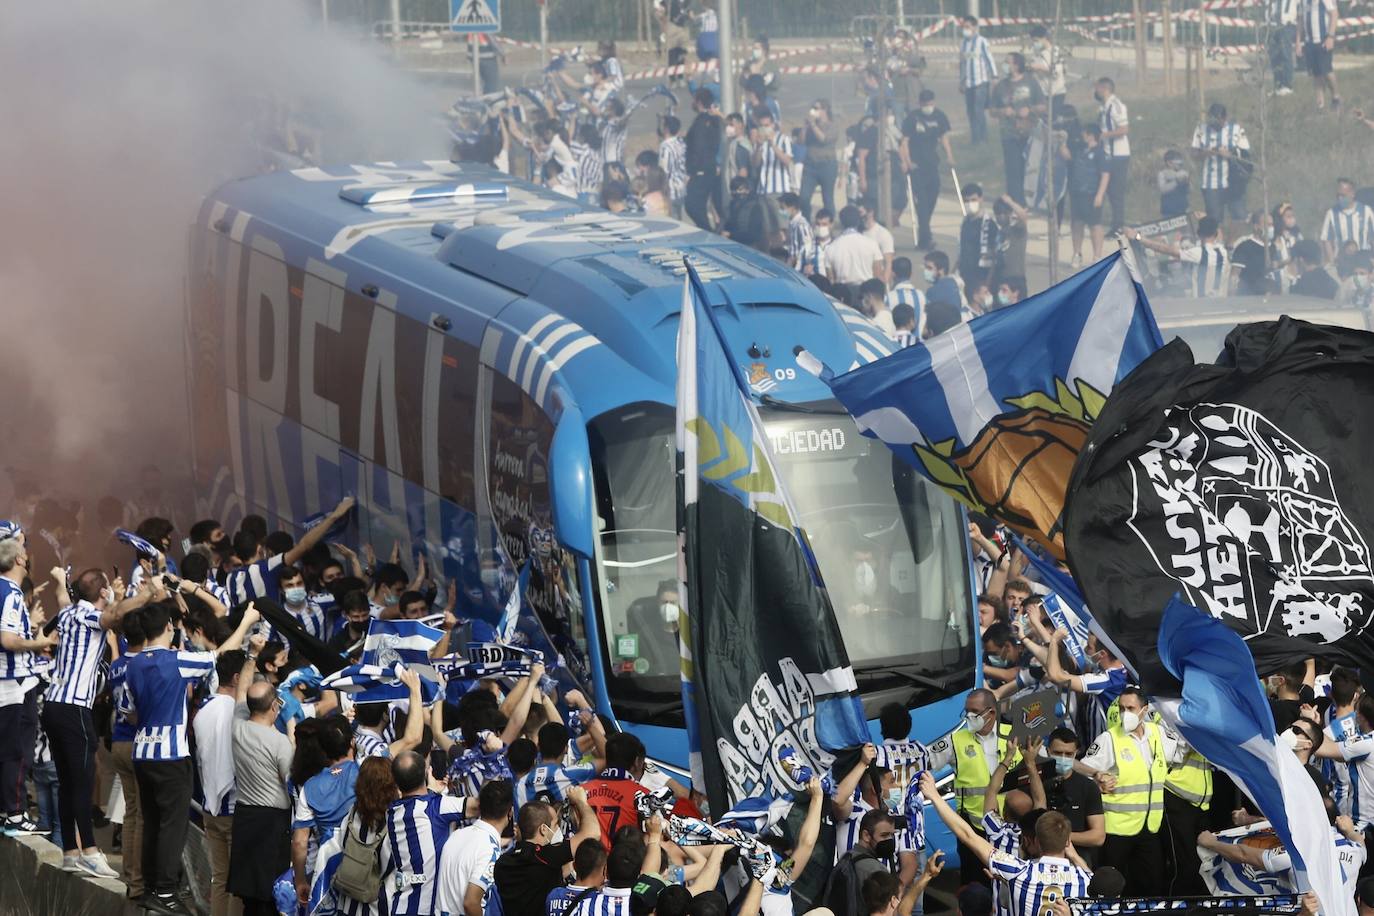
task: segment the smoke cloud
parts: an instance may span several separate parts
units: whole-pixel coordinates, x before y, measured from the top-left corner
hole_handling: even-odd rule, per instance
[[[277,146],[284,112],[316,134],[325,162],[444,156],[444,134],[424,90],[385,61],[385,51],[322,29],[301,4],[252,0],[150,0],[34,2],[23,0],[0,9],[0,166],[5,182],[0,230],[0,276],[4,283],[4,355],[0,362],[4,450],[0,468],[22,468],[20,489],[42,491],[9,493],[0,473],[0,497],[17,506],[39,495],[77,497],[126,492],[145,463],[160,466],[169,490],[189,475],[189,438],[182,342],[187,231],[202,197],[227,180],[262,170],[265,146]],[[0,518],[14,510],[0,504]]]

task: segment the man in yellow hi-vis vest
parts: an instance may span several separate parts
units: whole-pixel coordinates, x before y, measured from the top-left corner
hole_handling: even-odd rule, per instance
[[[999,726],[995,695],[991,690],[981,688],[969,692],[965,702],[964,722],[959,727],[929,747],[930,772],[935,773],[947,766],[953,766],[955,770],[954,786],[957,812],[981,833],[984,808],[984,794],[998,765],[1008,752],[1010,726]],[[961,842],[959,846],[961,883],[978,882],[989,885],[987,873],[971,850]],[[1013,748],[1010,762],[1013,768],[1020,763],[1021,754]]]
[[[1127,686],[1119,696],[1120,722],[1099,735],[1079,765],[1083,773],[1096,779],[1101,790],[1107,834],[1100,862],[1119,869],[1127,878],[1126,897],[1157,896],[1166,885],[1160,829],[1163,821],[1165,785],[1170,766],[1181,762],[1180,744],[1170,732],[1150,720],[1147,699],[1139,687]]]

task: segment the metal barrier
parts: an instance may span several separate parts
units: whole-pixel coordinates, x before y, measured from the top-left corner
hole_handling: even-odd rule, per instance
[[[399,22],[401,39],[436,38],[466,38],[452,31],[448,22],[408,21]],[[372,38],[380,40],[394,40],[393,20],[388,19],[374,21],[368,31]]]

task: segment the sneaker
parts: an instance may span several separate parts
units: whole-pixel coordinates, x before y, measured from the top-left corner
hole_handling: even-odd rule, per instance
[[[168,916],[192,916],[193,912],[180,898],[173,894],[165,894],[147,893],[139,903],[145,909]]]
[[[1274,94],[1277,96],[1287,96],[1293,94],[1293,89],[1285,86],[1277,88]]]
[[[1083,266],[1083,258],[1081,253],[1075,253],[1071,260],[1071,268],[1078,269]]]
[[[64,855],[62,861],[61,870],[69,872],[79,872],[83,870],[79,863],[79,856],[73,855]]]
[[[44,835],[48,834],[50,830],[41,828],[26,815],[9,816],[0,829],[0,833],[9,837]]]
[[[98,850],[93,853],[80,855],[77,859],[77,864],[80,870],[87,872],[97,877],[109,879],[116,879],[120,877],[118,872],[111,868],[103,852]]]

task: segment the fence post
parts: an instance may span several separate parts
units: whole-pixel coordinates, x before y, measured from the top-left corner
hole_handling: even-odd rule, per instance
[[[1147,75],[1145,23],[1141,0],[1132,0],[1132,8],[1135,36],[1136,82],[1137,86],[1142,85]]]

